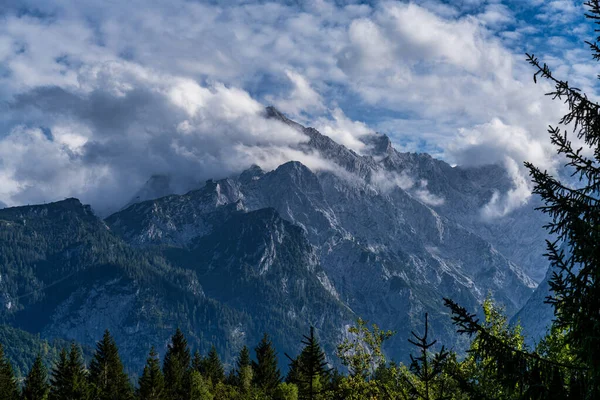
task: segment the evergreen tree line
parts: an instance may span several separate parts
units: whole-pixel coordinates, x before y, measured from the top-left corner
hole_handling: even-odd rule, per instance
[[[11,366],[0,344],[0,399],[7,400],[131,400],[254,399],[282,399],[314,398],[315,393],[324,393],[324,388],[331,386],[332,377],[325,361],[325,355],[311,329],[305,348],[297,358],[291,360],[291,367],[287,378],[283,379],[278,363],[277,354],[269,337],[266,333],[254,350],[256,356],[252,359],[250,349],[245,346],[240,351],[233,368],[227,374],[214,345],[205,357],[197,351],[192,353],[181,330],[177,329],[169,344],[161,366],[158,353],[153,346],[150,350],[143,371],[136,385],[132,384],[120,359],[118,348],[109,331],[105,332],[97,347],[89,365],[85,364],[80,347],[73,342],[69,349],[63,348],[58,359],[49,372],[41,356],[37,356],[23,382],[18,382]],[[304,371],[311,371],[309,376]],[[311,383],[306,379],[312,377]]]
[[[446,399],[473,399],[568,398],[570,377],[561,373],[573,371],[566,367],[547,382],[542,375],[537,378],[546,395],[535,397],[524,397],[524,390],[530,389],[518,374],[529,373],[524,366],[498,364],[498,356],[489,350],[487,340],[497,340],[504,346],[528,354],[519,327],[511,327],[502,311],[488,298],[483,305],[484,321],[478,324],[482,331],[476,333],[466,357],[461,359],[454,353],[443,348],[433,351],[436,341],[429,339],[427,314],[423,334],[414,333],[410,342],[416,347],[409,366],[386,360],[381,345],[394,334],[360,319],[349,329],[348,336],[337,348],[337,355],[346,372],[331,368],[312,326],[308,335],[303,336],[301,352],[295,358],[288,355],[289,369],[285,378],[281,373],[275,348],[266,333],[254,350],[254,357],[247,345],[241,349],[231,370],[227,372],[214,346],[203,357],[198,351],[192,352],[183,333],[178,329],[172,337],[162,362],[154,346],[150,350],[142,373],[135,385],[126,373],[116,344],[109,331],[104,332],[88,365],[84,361],[80,346],[74,343],[61,351],[58,359],[48,372],[41,355],[36,358],[22,383],[16,379],[11,365],[0,346],[0,399],[8,400],[273,400]],[[562,357],[568,360],[572,353],[564,350],[564,336],[554,330],[537,348],[538,353],[554,357],[558,366]]]

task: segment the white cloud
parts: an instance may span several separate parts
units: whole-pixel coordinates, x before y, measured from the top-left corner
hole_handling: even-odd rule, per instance
[[[522,170],[512,158],[505,158],[505,166],[509,174],[513,181],[514,187],[504,194],[494,192],[489,202],[482,208],[481,213],[484,219],[490,220],[504,216],[516,209],[526,204],[531,196],[531,184],[528,179],[524,176]]]
[[[276,99],[271,96],[267,96],[267,100],[273,103],[280,110],[293,116],[298,116],[302,113],[314,112],[318,112],[325,109],[322,98],[311,86],[308,82],[305,77],[298,73],[290,70],[286,70],[285,74],[292,84],[292,90],[285,97]]]
[[[439,206],[445,203],[445,199],[444,198],[434,194],[428,190],[428,181],[422,179],[416,182],[414,178],[410,176],[405,172],[397,173],[397,172],[382,170],[378,170],[373,173],[371,179],[371,184],[376,188],[380,190],[384,193],[388,193],[397,188],[399,188],[405,191],[410,195],[415,197],[423,203],[430,206]]]
[[[340,108],[336,107],[331,112],[331,118],[320,118],[316,123],[316,128],[322,133],[330,137],[337,142],[359,153],[365,148],[365,144],[360,139],[360,138],[374,133],[365,123],[358,121],[354,121],[348,118]]]
[[[529,161],[542,168],[553,169],[554,163],[552,156],[552,148],[549,141],[536,140],[526,129],[520,126],[508,125],[498,118],[493,118],[491,121],[468,129],[464,128],[459,130],[459,134],[453,143],[449,144],[447,148],[453,158],[461,165],[481,165],[493,163],[503,163],[507,157],[513,160],[522,162]]]
[[[427,205],[435,206],[439,206],[445,203],[445,199],[444,198],[436,195],[432,193],[427,189],[428,181],[424,180],[420,180],[419,184],[419,188],[417,188],[414,192],[417,198]]]
[[[377,188],[385,192],[389,192],[397,188],[407,191],[411,189],[415,186],[415,182],[413,178],[406,174],[406,172],[397,173],[397,172],[382,170],[378,170],[373,173],[371,179],[371,183]]]
[[[220,176],[245,168],[257,161],[248,156],[248,148],[262,147],[283,152],[307,138],[299,132],[276,120],[267,120],[263,117],[264,107],[242,90],[219,85],[204,87],[189,79],[160,74],[127,64],[100,65],[93,73],[80,77],[86,90],[76,94],[53,88],[42,88],[28,96],[21,96],[13,106],[25,114],[31,110],[44,112],[44,122],[48,123],[53,134],[50,138],[39,129],[16,127],[0,141],[0,156],[5,177],[0,192],[1,199],[11,204],[52,200],[65,196],[79,196],[100,208],[123,204],[137,187],[154,174],[166,174],[189,183]],[[54,103],[57,98],[64,101]]]
[[[257,114],[269,99],[289,114],[300,115],[339,142],[359,152],[365,148],[360,138],[371,131],[368,125],[387,131],[401,150],[430,151],[452,163],[473,164],[492,161],[519,166],[526,159],[544,166],[555,166],[545,127],[564,115],[564,106],[543,98],[550,87],[546,84],[534,86],[523,56],[506,47],[506,43],[522,42],[553,24],[565,25],[551,16],[566,12],[572,22],[582,10],[574,0],[548,3],[548,14],[539,14],[544,26],[523,25],[501,2],[472,0],[451,3],[432,0],[340,5],[322,1],[281,4],[270,2],[192,2],[180,0],[133,0],[111,8],[103,0],[66,1],[23,0],[17,9],[6,8],[0,27],[0,100],[10,100],[18,106],[0,114],[0,142],[8,159],[0,163],[0,199],[12,204],[36,201],[53,193],[49,186],[56,184],[55,196],[78,195],[85,187],[84,200],[106,204],[109,198],[120,199],[127,189],[142,183],[152,174],[176,171],[184,181],[227,174],[253,159],[280,160],[301,156],[288,149],[303,138],[270,121],[265,125]],[[594,90],[597,68],[590,67],[582,51],[566,52],[564,40],[558,40],[562,47],[551,61],[558,64],[556,71],[586,89]],[[26,141],[50,154],[44,164],[51,179],[41,182],[40,173],[18,158],[41,155],[23,145]],[[53,140],[39,135],[39,126],[51,128]],[[353,121],[345,115],[355,115],[364,111],[364,122]],[[320,161],[306,159],[317,168]],[[509,33],[497,31],[511,25]],[[516,188],[520,178],[514,174]]]

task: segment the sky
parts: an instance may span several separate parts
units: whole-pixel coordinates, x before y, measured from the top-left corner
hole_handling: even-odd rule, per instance
[[[525,159],[551,171],[557,166],[546,130],[564,114],[565,106],[544,96],[552,87],[546,82],[532,83],[533,69],[526,63],[525,52],[533,53],[551,66],[556,74],[595,97],[599,67],[591,58],[584,40],[594,40],[594,26],[584,18],[583,1],[561,0],[428,0],[372,2],[305,0],[276,2],[260,1],[130,0],[4,0],[0,2],[0,206],[42,203],[75,196],[99,210],[113,210],[126,203],[151,175],[171,175],[178,183],[225,177],[257,163],[267,169],[285,161],[302,157],[291,148],[306,139],[295,130],[261,116],[265,106],[272,104],[294,120],[315,128],[359,153],[364,149],[359,137],[376,132],[388,134],[399,151],[427,152],[454,165],[470,166],[501,162],[514,178],[516,192],[526,199],[530,189],[522,164]],[[319,169],[319,161],[307,159],[310,168]]]

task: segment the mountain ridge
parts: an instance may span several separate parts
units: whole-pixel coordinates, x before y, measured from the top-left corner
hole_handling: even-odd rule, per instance
[[[315,324],[330,359],[347,326],[359,316],[398,332],[385,349],[397,360],[406,360],[409,349],[406,340],[410,331],[421,327],[423,313],[430,313],[431,329],[441,343],[460,349],[462,345],[441,302],[442,297],[451,297],[474,312],[489,292],[504,306],[511,317],[526,303],[537,283],[532,279],[539,268],[534,241],[543,236],[542,219],[527,208],[515,211],[525,218],[484,221],[479,212],[495,193],[510,189],[510,179],[500,166],[469,168],[453,167],[428,155],[397,152],[387,136],[376,134],[362,138],[367,147],[363,155],[349,149],[316,131],[290,120],[273,108],[265,109],[266,117],[279,119],[306,134],[308,140],[298,145],[298,150],[320,156],[329,166],[314,170],[295,160],[266,171],[256,165],[232,176],[208,181],[182,194],[171,194],[132,203],[102,220],[75,198],[52,204],[0,210],[0,238],[5,239],[6,262],[1,265],[3,300],[0,318],[49,339],[59,337],[93,345],[104,328],[111,328],[129,365],[140,365],[150,343],[163,350],[171,329],[181,323],[193,345],[203,348],[213,341],[228,360],[242,344],[256,343],[264,330],[272,334],[280,352],[294,353],[298,345],[295,335]],[[150,197],[172,190],[167,176],[150,180]],[[528,241],[512,243],[509,236],[518,234]],[[508,237],[498,239],[496,233],[508,229]],[[49,287],[49,276],[57,277],[59,282]],[[528,253],[525,265],[515,261]],[[136,335],[143,339],[126,344]]]

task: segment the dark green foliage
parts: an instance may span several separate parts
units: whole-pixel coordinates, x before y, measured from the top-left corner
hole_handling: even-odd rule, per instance
[[[220,382],[224,381],[225,375],[224,368],[222,364],[216,349],[213,345],[204,361],[204,368],[203,368],[205,376],[210,379],[213,385],[215,385]]]
[[[181,330],[178,328],[172,338],[165,356],[163,366],[163,371],[165,382],[165,386],[166,392],[170,399],[175,400],[187,400],[189,393],[189,381],[191,356],[187,341]]]
[[[48,376],[46,368],[42,360],[42,357],[38,355],[35,360],[28,374],[25,379],[21,396],[22,400],[47,400],[50,388],[48,380]]]
[[[252,362],[250,356],[250,351],[247,346],[243,346],[243,348],[241,349],[236,361],[235,372],[235,382],[242,392],[246,392],[250,390],[252,383],[253,379],[253,375]]]
[[[193,355],[192,362],[191,360],[191,365],[192,369],[201,373],[205,372],[204,371],[204,360],[202,356],[200,354],[198,350],[196,350]]]
[[[69,353],[64,349],[61,351],[58,362],[52,371],[51,385],[51,389],[49,397],[50,400],[88,400],[90,392],[87,380],[87,375],[85,367],[79,347],[74,342],[71,346]]]
[[[544,357],[535,351],[526,348],[519,330],[509,328],[503,315],[493,311],[486,311],[486,321],[482,324],[477,317],[447,298],[446,304],[452,312],[454,321],[458,328],[458,332],[474,338],[469,353],[469,357],[463,362],[462,371],[452,371],[463,391],[474,397],[500,399],[580,399],[569,391],[569,386],[580,387],[582,375],[585,371],[579,365],[552,360],[552,357]],[[484,303],[484,309],[490,305]]]
[[[101,341],[98,342],[96,351],[89,367],[89,380],[93,400],[127,400],[133,398],[133,391],[119,356],[116,344],[109,331],[106,330]]]
[[[139,386],[136,393],[138,400],[166,400],[165,391],[164,378],[161,370],[157,352],[154,347],[152,347],[142,374],[138,383]]]
[[[240,352],[236,360],[236,374],[239,376],[243,368],[252,365],[252,361],[250,357],[250,351],[248,347],[244,345],[240,351]]]
[[[316,398],[316,395],[321,393],[325,390],[325,386],[329,377],[330,369],[326,361],[325,354],[314,334],[314,327],[311,326],[309,336],[303,335],[302,343],[304,347],[299,356],[294,359],[285,354],[291,362],[290,366],[290,370],[286,379],[287,382],[297,384],[298,390],[299,398],[312,400]]]
[[[14,374],[12,367],[10,363],[5,356],[3,347],[0,344],[0,399],[13,400],[17,400],[19,397],[19,392]]]
[[[281,381],[281,374],[278,366],[276,353],[272,343],[267,334],[265,333],[262,339],[255,349],[256,357],[256,361],[252,362],[254,377],[254,383],[268,395],[272,395]]]
[[[554,270],[550,283],[551,294],[547,301],[553,305],[555,317],[554,326],[564,332],[566,343],[572,347],[576,362],[587,369],[574,378],[577,382],[576,387],[585,387],[586,397],[600,399],[600,312],[600,213],[600,105],[592,101],[578,89],[555,77],[548,66],[539,62],[532,54],[527,59],[537,70],[534,77],[541,76],[555,85],[555,90],[548,94],[568,105],[569,111],[559,122],[564,128],[550,127],[549,131],[552,143],[566,162],[566,169],[579,180],[578,185],[567,184],[530,163],[526,163],[535,186],[534,190],[546,203],[540,209],[552,218],[552,222],[547,225],[548,231],[556,236],[556,240],[547,242],[547,255]],[[588,9],[586,16],[596,24],[600,26],[600,1],[592,0],[585,3]],[[587,152],[574,146],[568,136],[568,124],[573,130],[573,134],[588,147]],[[595,60],[600,60],[600,48],[597,42],[587,42]]]
[[[443,351],[431,355],[432,343],[428,338],[428,329],[412,343],[421,350],[410,369],[400,364],[386,362],[380,344],[391,334],[374,326],[372,332],[363,321],[350,330],[361,338],[357,341],[343,343],[340,347],[348,365],[364,365],[374,363],[378,366],[373,375],[357,374],[345,375],[329,371],[323,353],[312,331],[303,342],[305,346],[300,355],[291,363],[295,365],[289,375],[289,380],[295,375],[297,384],[292,382],[281,383],[276,355],[269,337],[265,335],[256,348],[257,362],[251,362],[247,346],[241,350],[235,369],[235,378],[225,381],[210,377],[211,365],[220,366],[218,376],[223,376],[222,367],[215,349],[211,349],[208,357],[203,358],[196,352],[190,368],[190,355],[186,340],[180,329],[174,334],[166,355],[163,370],[170,380],[163,380],[157,352],[152,347],[136,391],[136,400],[295,400],[299,399],[336,400],[390,399],[433,400],[449,399],[458,400],[494,398],[499,399],[557,399],[568,392],[573,400],[587,389],[578,375],[573,374],[566,393],[563,389],[564,375],[549,376],[532,374],[533,369],[524,372],[530,375],[511,385],[523,388],[519,392],[507,390],[506,373],[501,365],[493,366],[498,359],[485,352],[487,332],[513,345],[523,338],[506,328],[506,317],[499,312],[491,312],[489,300],[484,308],[487,319],[490,315],[493,321],[478,328],[471,349],[472,355],[459,362],[456,355]],[[69,353],[63,349],[53,370],[49,400],[89,400],[94,398],[121,399],[120,395],[131,396],[128,386],[119,392],[112,390],[113,397],[107,396],[108,390],[100,391],[98,383],[104,377],[111,382],[110,358],[108,354],[119,354],[116,345],[107,332],[99,343],[88,378],[79,347],[73,343]],[[27,379],[24,400],[36,399],[44,400],[44,376],[42,359],[38,357]],[[568,352],[556,353],[555,348],[560,347],[563,336],[554,335],[540,345],[540,351],[559,359],[570,356]],[[545,392],[531,391],[536,385],[545,387]],[[118,372],[113,380],[118,383],[125,375]],[[468,327],[468,320],[473,317],[468,315],[463,326]],[[117,362],[116,372],[122,371],[122,366]],[[92,389],[88,387],[88,381],[95,382]],[[16,396],[16,386],[13,378],[12,385]],[[485,361],[480,357],[487,354]]]
[[[50,342],[46,340],[41,339],[39,335],[35,335],[25,331],[6,325],[0,325],[0,342],[4,347],[5,355],[12,365],[17,378],[23,378],[28,372],[37,357],[41,355],[47,367],[49,367],[58,360],[59,355],[62,348],[70,345],[69,342],[62,340],[54,340]]]

